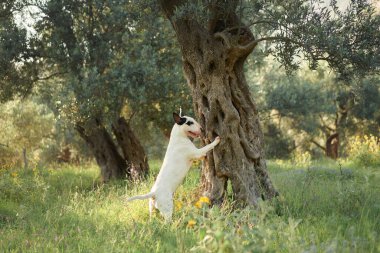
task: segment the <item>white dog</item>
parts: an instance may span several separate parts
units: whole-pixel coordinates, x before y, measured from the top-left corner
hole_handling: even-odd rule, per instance
[[[168,146],[162,166],[155,182],[151,190],[148,194],[136,196],[128,199],[127,201],[150,198],[149,203],[149,211],[151,216],[154,208],[158,209],[164,217],[166,221],[171,221],[173,210],[173,195],[178,186],[179,186],[188,172],[192,164],[192,160],[199,159],[206,156],[206,153],[214,148],[220,141],[220,137],[216,137],[214,141],[202,148],[198,149],[188,137],[196,138],[200,136],[202,130],[200,124],[196,122],[193,118],[186,116],[182,117],[176,113],[172,113],[175,123],[172,129]]]

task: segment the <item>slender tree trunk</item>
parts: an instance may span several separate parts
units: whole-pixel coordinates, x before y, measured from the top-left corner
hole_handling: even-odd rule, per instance
[[[257,205],[258,198],[271,198],[277,194],[268,175],[264,154],[263,137],[259,122],[258,114],[246,81],[243,67],[247,56],[251,53],[252,49],[246,50],[242,46],[254,39],[248,29],[233,29],[229,32],[224,33],[228,27],[236,27],[241,25],[240,21],[233,12],[223,14],[223,20],[218,19],[219,13],[214,13],[215,18],[211,20],[207,30],[194,20],[171,20],[182,52],[184,72],[192,91],[195,113],[204,129],[206,134],[202,139],[204,144],[208,144],[217,136],[221,136],[221,142],[213,151],[209,153],[202,169],[202,183],[204,194],[210,198],[213,203],[221,203],[226,192],[227,180],[231,181],[235,199],[251,205]],[[178,1],[160,1],[167,16],[171,16]]]
[[[91,124],[86,124],[86,128],[78,124],[77,124],[76,128],[81,137],[83,138],[91,150],[94,155],[98,165],[100,167],[102,180],[105,182],[109,181],[111,179],[115,179],[130,178],[130,174],[127,169],[127,165],[125,160],[119,153],[116,146],[113,141],[111,137],[107,131],[104,126],[102,126],[98,120],[94,120]]]
[[[24,165],[24,169],[28,169],[28,161],[26,148],[24,147],[22,150],[22,154]]]
[[[126,118],[121,117],[112,127],[114,133],[116,137],[118,143],[121,148],[122,152],[127,164],[127,168],[130,173],[133,180],[139,180],[146,177],[148,173],[149,169],[148,160],[143,147],[138,139],[133,132],[129,124],[125,119]]]

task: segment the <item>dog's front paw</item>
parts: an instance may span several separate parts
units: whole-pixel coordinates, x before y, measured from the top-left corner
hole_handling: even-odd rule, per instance
[[[219,143],[221,139],[219,136],[217,136],[214,141],[215,145],[219,144]]]

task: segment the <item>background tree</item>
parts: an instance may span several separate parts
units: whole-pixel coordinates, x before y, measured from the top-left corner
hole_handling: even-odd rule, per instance
[[[119,116],[124,103],[127,90],[130,85],[138,76],[138,72],[127,79],[121,65],[126,48],[120,46],[126,40],[133,29],[135,20],[132,12],[123,11],[128,7],[126,1],[121,1],[116,4],[111,1],[91,1],[84,7],[79,1],[49,1],[40,5],[43,18],[36,24],[36,29],[40,36],[38,47],[46,72],[55,73],[57,77],[52,88],[57,90],[55,99],[60,115],[74,125],[80,135],[92,151],[100,168],[103,180],[107,181],[112,178],[139,178],[145,176],[148,171],[148,164],[144,150],[125,119]],[[112,123],[116,138],[116,143],[109,130]],[[44,87],[46,94],[52,90]],[[134,148],[129,147],[129,143],[134,143]],[[122,150],[122,154],[118,151],[118,147]]]
[[[56,114],[74,126],[93,152],[102,172],[102,179],[119,178],[125,175],[136,178],[146,175],[148,168],[147,158],[142,145],[126,119],[132,117],[134,122],[134,126],[147,131],[149,125],[169,135],[172,120],[162,113],[181,105],[188,109],[188,99],[179,72],[178,55],[175,50],[166,50],[174,44],[170,33],[165,33],[169,26],[167,22],[154,11],[154,5],[127,1],[92,1],[84,8],[79,1],[55,1],[51,0],[40,6],[44,18],[36,24],[36,30],[41,37],[38,46],[46,72],[55,74],[54,82],[48,81],[39,87],[38,91]],[[154,126],[150,124],[154,120]]]
[[[0,109],[1,113],[0,118],[0,168],[15,166],[31,167],[36,165],[40,159],[44,148],[53,142],[54,123],[54,119],[53,115],[47,107],[38,103],[32,99],[22,100],[19,99],[0,104]]]
[[[344,152],[339,147],[345,147],[346,137],[357,133],[359,125],[363,128],[366,133],[376,134],[376,106],[379,106],[379,83],[375,77],[364,79],[358,84],[346,85],[338,80],[324,68],[320,68],[316,71],[301,70],[289,77],[275,64],[271,64],[260,84],[264,95],[263,111],[270,115],[265,116],[281,130],[284,136],[288,136],[294,140],[296,147],[311,151],[315,147],[321,149],[326,156],[335,159]],[[367,94],[370,90],[371,95]]]
[[[27,30],[18,26],[17,25],[14,18],[15,13],[21,12],[25,4],[19,1],[7,0],[0,3],[0,87],[0,102],[4,102],[10,100],[15,96],[25,96],[30,93],[34,83],[39,79],[38,74],[38,63],[32,57],[35,53],[34,49],[29,46],[33,39],[27,37]]]
[[[231,181],[235,198],[249,204],[257,205],[258,198],[271,198],[277,194],[267,173],[263,145],[263,138],[256,107],[250,95],[244,72],[244,64],[247,57],[260,42],[271,42],[268,53],[272,53],[275,57],[289,72],[297,68],[301,58],[307,60],[311,68],[316,68],[320,60],[327,61],[330,68],[337,72],[340,78],[345,79],[378,70],[379,56],[379,31],[380,17],[374,14],[373,6],[364,1],[353,1],[348,9],[343,12],[338,9],[334,0],[329,8],[322,6],[319,2],[302,0],[294,1],[199,1],[195,3],[191,1],[160,1],[163,11],[172,24],[182,53],[184,71],[193,95],[194,110],[206,132],[203,142],[208,143],[219,134],[222,138],[222,142],[208,157],[203,166],[202,177],[204,193],[211,198],[213,202],[220,202],[224,197],[228,180]]]

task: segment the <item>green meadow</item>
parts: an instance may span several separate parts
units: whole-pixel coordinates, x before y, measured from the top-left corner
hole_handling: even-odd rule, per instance
[[[199,168],[194,166],[175,196],[176,209],[172,223],[166,224],[158,214],[149,219],[147,200],[125,204],[125,197],[148,192],[160,167],[160,161],[151,162],[151,173],[148,180],[133,185],[125,181],[116,181],[103,185],[98,183],[99,169],[94,165],[53,167],[41,169],[19,170],[12,169],[0,171],[0,252],[380,252],[380,167],[361,168],[348,161],[342,163],[325,160],[313,161],[306,166],[280,160],[268,162],[270,174],[281,195],[273,201],[262,201],[257,209],[251,207],[239,208],[234,205],[232,193],[221,206],[209,207],[207,203],[195,206],[199,196]]]

